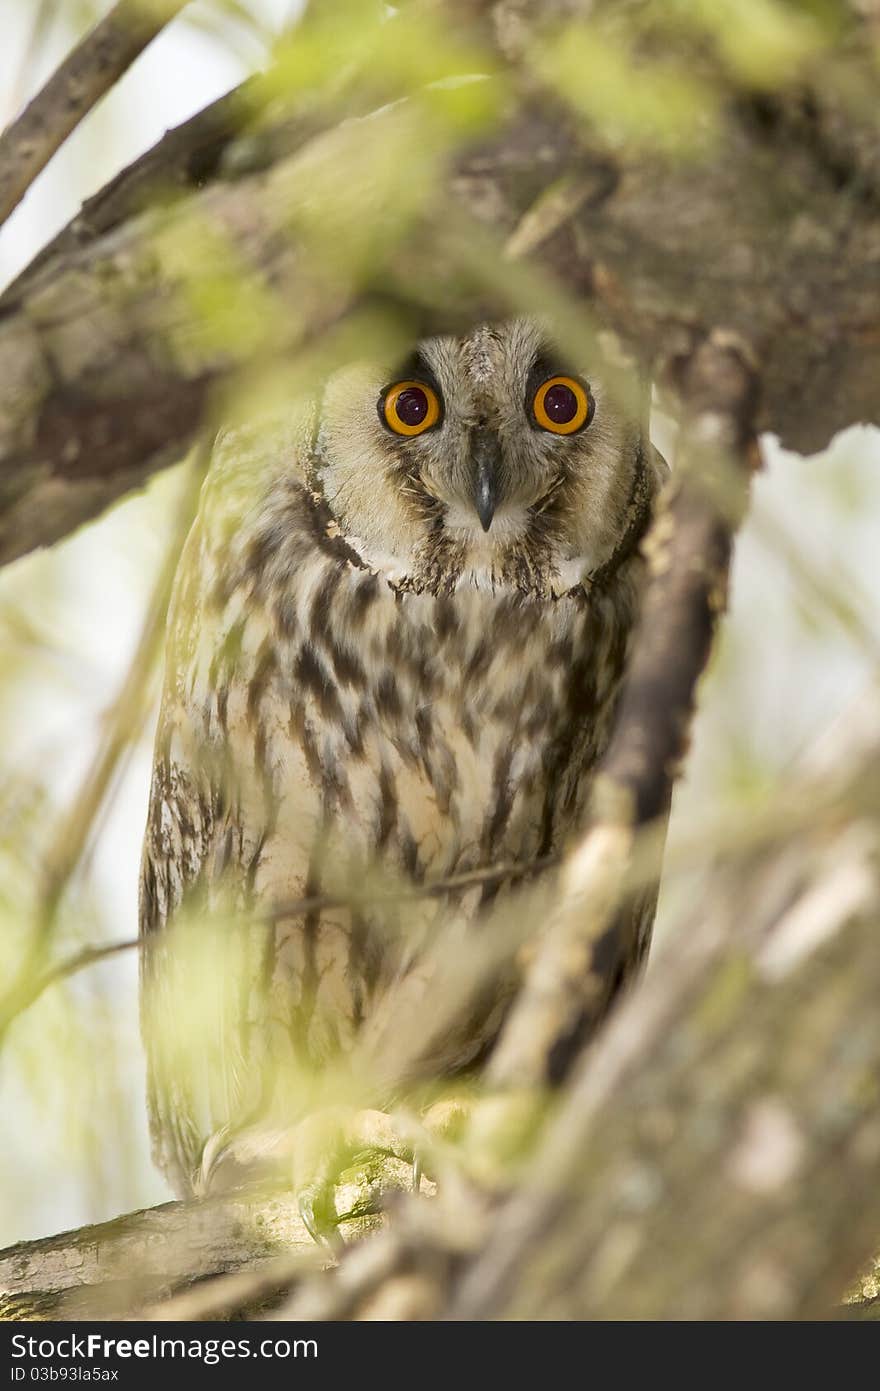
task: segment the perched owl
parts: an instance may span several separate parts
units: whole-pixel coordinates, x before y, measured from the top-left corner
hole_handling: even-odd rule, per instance
[[[431,338],[397,368],[360,362],[329,379],[319,402],[279,425],[229,433],[218,442],[174,590],[141,883],[144,997],[152,1002],[147,1041],[151,1122],[157,1160],[179,1192],[189,1191],[211,1138],[268,1115],[293,1119],[317,1098],[299,1096],[289,1077],[314,1077],[383,1011],[390,984],[409,968],[450,903],[441,897],[401,906],[393,933],[364,909],[320,907],[296,916],[281,913],[231,953],[173,960],[166,943],[189,903],[188,936],[195,941],[206,918],[231,923],[237,911],[269,911],[380,869],[415,883],[499,862],[531,860],[559,851],[584,815],[593,768],[607,744],[638,605],[643,566],[637,550],[666,466],[585,365],[563,360],[535,321],[518,320],[458,338]],[[211,966],[222,976],[212,987],[222,998],[209,1028],[198,1020],[181,1059],[167,1044],[162,1024],[185,1016]],[[491,1007],[432,1061],[444,1074],[465,1068],[486,1051],[498,1029],[499,1012]],[[649,938],[653,903],[639,909],[618,974],[631,967]],[[454,902],[476,931],[495,890],[484,887]]]

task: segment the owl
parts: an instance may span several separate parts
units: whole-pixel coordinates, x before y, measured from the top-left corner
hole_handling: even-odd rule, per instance
[[[394,920],[344,901],[344,887],[380,873],[410,887],[501,862],[531,862],[561,852],[584,818],[594,769],[609,739],[644,580],[639,545],[666,468],[639,428],[618,406],[590,365],[561,356],[541,322],[519,319],[457,337],[431,337],[403,363],[357,362],[332,374],[315,402],[218,438],[174,587],[141,878],[142,985],[151,1126],[156,1159],[179,1194],[189,1193],[219,1140],[269,1117],[291,1121],[321,1100],[321,1075],[377,1019],[393,1037],[393,987],[415,964],[451,911],[476,933],[499,885],[401,902]],[[488,1051],[504,1016],[500,992],[429,1060],[439,1075],[462,1073]],[[610,970],[623,978],[648,944],[654,903],[639,905]],[[168,1042],[186,1016],[193,1016],[185,1044]]]

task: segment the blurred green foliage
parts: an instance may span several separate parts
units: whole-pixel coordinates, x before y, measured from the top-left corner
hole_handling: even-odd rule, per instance
[[[225,413],[243,418],[284,400],[294,410],[331,368],[368,353],[392,359],[408,341],[419,300],[487,296],[511,311],[551,312],[564,345],[594,345],[595,325],[546,276],[512,257],[491,229],[443,223],[443,171],[455,150],[492,132],[509,107],[511,86],[486,42],[410,5],[396,14],[366,0],[326,0],[274,38],[254,4],[218,0],[194,8],[187,22],[206,26],[221,44],[268,55],[250,96],[254,118],[243,147],[276,122],[318,114],[343,123],[312,139],[298,156],[258,175],[274,183],[278,254],[301,257],[309,295],[333,301],[366,286],[388,288],[387,302],[371,302],[331,326],[317,344],[304,341],[313,303],[285,304],[247,262],[247,226],[221,226],[205,208],[173,207],[149,249],[179,286],[179,301],[167,315],[165,349],[179,360],[196,350],[231,357],[243,370],[224,402]],[[875,667],[877,576],[858,575],[867,552],[865,518],[878,515],[877,436],[842,441],[829,462],[786,470],[768,522],[760,507],[745,536],[734,586],[734,611],[705,687],[694,760],[677,798],[672,843],[718,805],[749,812],[772,801],[796,748]],[[80,538],[0,574],[0,728],[4,732],[0,797],[0,975],[9,980],[24,961],[38,908],[43,858],[69,793],[70,744],[87,748],[126,662],[103,659],[123,642],[107,587],[129,588],[128,620],[145,606],[175,508],[174,482],[165,477]],[[641,4],[584,6],[586,16],[553,28],[527,56],[539,100],[574,113],[592,138],[628,152],[690,160],[711,153],[725,92],[738,87],[772,93],[797,82],[829,53],[844,27],[844,8],[830,0],[645,0]],[[145,1157],[133,955],[51,989],[17,1022],[5,1041],[2,1088],[9,1138],[0,1151],[0,1244],[60,1224],[45,1189],[60,1174],[69,1222],[153,1201],[161,1189]],[[149,736],[130,731],[139,753],[137,796],[123,812],[113,798],[53,924],[52,952],[133,935],[137,849],[144,819]],[[219,1029],[239,937],[186,934],[173,1010],[181,1029],[168,1035],[168,1067],[185,1078],[192,1037],[223,1037]],[[122,902],[94,864],[115,820],[123,824],[131,892]],[[34,17],[35,43],[57,19],[72,37],[93,22],[101,6],[41,4]],[[324,1100],[353,1105],[359,1083],[341,1071],[319,1081]],[[686,876],[664,888],[665,922],[695,889]],[[424,273],[441,236],[454,285]],[[422,231],[423,258],[400,264],[397,250],[415,228]],[[826,681],[831,668],[840,678],[814,703],[799,697],[803,688]],[[317,1086],[314,1077],[286,1079],[302,1095]],[[775,661],[776,694],[764,678]],[[279,346],[299,350],[280,363]]]

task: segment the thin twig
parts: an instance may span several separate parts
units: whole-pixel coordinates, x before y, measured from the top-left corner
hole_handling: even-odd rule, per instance
[[[404,1270],[412,1256],[408,1242],[395,1230],[385,1229],[351,1252],[331,1278],[322,1277],[305,1283],[301,1292],[295,1290],[290,1300],[274,1317],[295,1322],[338,1321],[351,1317],[360,1302],[383,1286],[386,1282]]]
[[[367,905],[393,905],[421,900],[463,888],[520,879],[542,872],[558,863],[558,856],[548,855],[532,861],[503,863],[427,882],[421,885],[395,891],[379,890],[373,893],[356,890],[323,895],[313,895],[281,903],[261,919],[268,928],[282,919],[333,908]],[[8,1017],[0,1013],[4,1027],[31,1005],[51,986],[101,961],[140,947],[143,939],[131,938],[109,943],[85,947],[31,977],[19,987],[14,1010]]]
[[[135,732],[142,727],[150,700],[150,680],[163,636],[168,601],[180,551],[190,527],[209,454],[208,443],[203,443],[190,462],[173,532],[153,593],[136,650],[118,695],[105,716],[103,738],[97,757],[90,765],[43,861],[43,880],[36,907],[34,931],[18,976],[0,999],[0,1044],[13,1020],[54,980],[71,972],[45,966],[62,896],[86,847],[97,814]],[[76,971],[91,962],[83,960],[72,967]],[[113,945],[104,954],[124,949]],[[92,953],[105,950],[93,947]]]
[[[811,770],[802,768],[798,778],[795,770],[781,781],[779,793],[762,806],[723,811],[701,820],[700,825],[688,832],[679,832],[674,845],[665,850],[666,874],[686,871],[704,863],[722,845],[727,855],[750,854],[822,824],[830,826],[840,821],[854,792],[852,785],[845,791],[821,769],[821,776],[803,776]],[[550,855],[531,861],[502,863],[434,880],[412,888],[315,895],[281,902],[261,920],[272,928],[279,920],[339,907],[390,905],[423,900],[462,888],[523,879],[560,865],[560,856]],[[33,978],[27,991],[22,993],[17,1013],[23,1012],[50,987],[105,959],[140,948],[143,939],[133,938],[78,949]],[[658,854],[662,849],[655,826],[643,827],[634,843],[626,881],[628,892],[638,892],[654,879]],[[515,952],[516,942],[510,941],[510,953]],[[486,958],[487,969],[497,958]]]
[[[6,1027],[16,1017],[33,1004],[50,986],[74,975],[94,964],[139,947],[139,939],[132,938],[98,946],[87,947],[63,959],[39,975],[33,976],[31,982],[20,989],[15,1010],[6,1021]]]
[[[496,884],[508,879],[516,880],[545,871],[559,863],[559,855],[548,854],[528,861],[510,861],[462,872],[397,890],[378,890],[374,892],[352,891],[326,895],[319,895],[283,902],[272,909],[270,916],[272,922],[320,909],[351,906],[359,904],[390,905],[416,901],[471,887]]]
[[[184,6],[188,0],[119,0],[112,10],[81,40],[23,112],[0,137],[0,225],[3,224],[64,141],[165,26]]]

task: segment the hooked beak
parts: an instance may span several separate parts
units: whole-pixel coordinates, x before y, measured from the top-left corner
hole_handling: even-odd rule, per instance
[[[484,533],[489,531],[498,502],[498,482],[501,458],[500,442],[496,433],[492,430],[481,427],[474,430],[472,437],[472,455],[474,466],[474,502]]]

